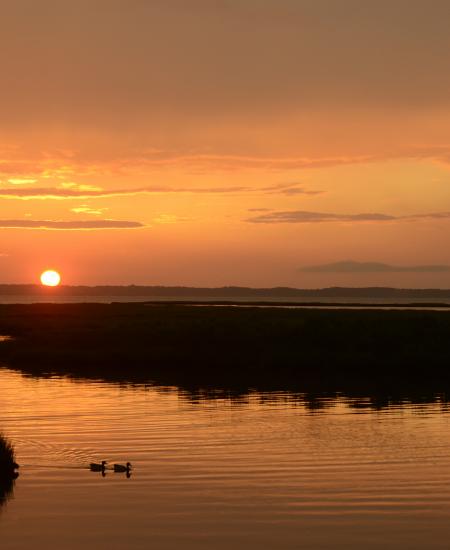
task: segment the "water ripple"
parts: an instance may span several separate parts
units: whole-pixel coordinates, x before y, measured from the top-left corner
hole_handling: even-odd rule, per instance
[[[174,388],[126,387],[106,383],[73,381],[65,378],[37,379],[3,369],[0,373],[0,427],[13,440],[22,469],[15,488],[15,497],[4,509],[0,519],[2,542],[8,548],[35,548],[50,548],[56,539],[60,548],[147,548],[150,539],[157,548],[228,548],[236,543],[249,548],[328,548],[330,538],[336,541],[335,548],[365,548],[443,548],[450,535],[450,415],[439,399],[430,404],[397,403],[380,412],[372,407],[370,399],[320,398],[320,414],[310,408],[307,400],[281,392],[274,394],[250,394],[243,403],[225,399],[192,399]],[[88,463],[101,460],[133,463],[134,470],[130,478],[108,471],[105,476],[88,471]],[[15,530],[18,521],[28,524],[26,532]]]

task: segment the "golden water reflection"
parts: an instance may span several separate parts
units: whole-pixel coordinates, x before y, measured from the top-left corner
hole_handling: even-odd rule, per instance
[[[0,426],[15,444],[21,471],[13,496],[0,516],[0,536],[5,548],[123,549],[228,548],[336,549],[363,548],[445,548],[450,535],[450,450],[448,405],[444,394],[423,400],[391,399],[252,392],[242,396],[210,391],[187,392],[172,388],[107,383],[100,381],[75,381],[60,377],[32,378],[4,369],[0,371]],[[89,462],[104,460],[122,463],[130,461],[134,468],[131,478],[107,470],[106,475],[89,471]],[[27,529],[16,529],[19,522]]]

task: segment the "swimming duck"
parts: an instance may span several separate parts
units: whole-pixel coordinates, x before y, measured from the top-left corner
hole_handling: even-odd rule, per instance
[[[107,461],[102,461],[101,464],[97,463],[91,463],[90,465],[90,469],[91,471],[100,472],[104,472],[106,468]]]
[[[113,468],[114,472],[119,473],[129,473],[132,467],[132,466],[130,462],[127,462],[125,466],[120,464],[114,464]]]

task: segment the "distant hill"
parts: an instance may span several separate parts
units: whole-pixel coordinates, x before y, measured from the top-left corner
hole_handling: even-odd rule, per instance
[[[45,287],[37,285],[0,284],[0,296],[94,296],[141,297],[176,298],[219,298],[223,299],[244,298],[268,298],[288,299],[293,298],[359,298],[399,298],[450,299],[450,289],[406,289],[383,287],[352,288],[340,287],[334,287],[318,289],[302,289],[285,287],[263,288],[254,288],[230,286],[215,288],[205,288],[174,286],[138,286],[134,285],[124,286],[70,286],[64,285],[54,288]]]

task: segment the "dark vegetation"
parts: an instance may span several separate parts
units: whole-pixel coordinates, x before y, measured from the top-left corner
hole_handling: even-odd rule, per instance
[[[15,469],[15,456],[14,449],[11,443],[0,433],[0,475],[11,472]]]
[[[11,498],[14,488],[15,479],[16,479],[18,475],[15,471],[16,467],[14,449],[11,443],[0,433],[0,507],[7,502],[8,499]]]
[[[189,388],[284,389],[303,391],[348,391],[369,392],[385,390],[444,391],[450,387],[450,311],[379,310],[334,310],[213,307],[160,304],[117,304],[60,304],[0,305],[0,334],[14,336],[12,340],[0,343],[0,359],[5,365],[38,375],[54,373],[132,382],[150,381]]]

